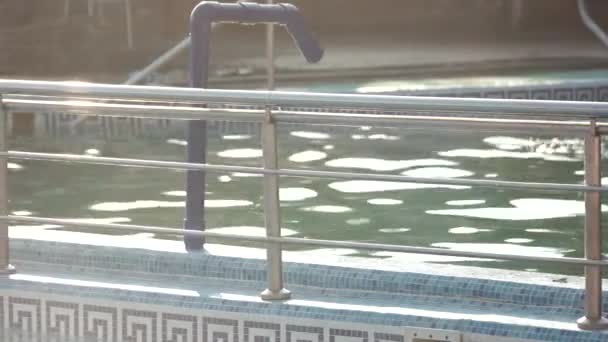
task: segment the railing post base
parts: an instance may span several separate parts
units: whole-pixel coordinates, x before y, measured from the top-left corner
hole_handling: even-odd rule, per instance
[[[0,276],[3,275],[11,275],[16,273],[16,268],[12,265],[8,265],[6,268],[2,269],[0,269]]]
[[[583,330],[604,330],[608,329],[608,319],[601,317],[597,319],[591,319],[587,317],[583,317],[579,319],[578,318],[577,323],[578,327]]]
[[[260,295],[261,299],[268,301],[281,300],[287,300],[291,298],[291,293],[289,290],[282,288],[284,289],[282,289],[278,291],[273,291],[269,289],[264,290]]]
[[[203,231],[206,226],[205,222],[203,221],[202,225],[192,224],[188,219],[184,219],[184,232],[183,239],[186,251],[189,252],[195,252],[204,251],[204,247],[206,240],[203,236],[191,233],[197,231]]]

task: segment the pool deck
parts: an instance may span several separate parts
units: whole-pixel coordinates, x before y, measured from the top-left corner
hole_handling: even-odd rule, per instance
[[[336,34],[320,37],[326,52],[322,61],[316,65],[305,64],[294,45],[288,38],[281,35],[277,43],[277,66],[281,69],[333,69],[383,67],[439,65],[465,63],[483,63],[491,61],[515,61],[527,59],[569,58],[608,58],[608,50],[591,37],[566,37],[562,39],[550,35],[525,39],[506,39],[499,37],[484,37],[468,39],[431,38],[427,39],[413,38],[398,34],[374,35],[366,34],[345,36]],[[264,60],[258,56],[245,56],[233,59],[246,64],[264,65]],[[230,56],[228,47],[218,44],[218,56],[224,60]],[[255,51],[253,42],[249,48]],[[225,39],[230,40],[229,36]]]
[[[589,33],[545,33],[516,38],[499,36],[459,37],[423,37],[405,33],[327,33],[319,36],[326,53],[322,61],[313,65],[306,64],[289,36],[280,29],[277,30],[276,61],[279,80],[301,79],[305,81],[318,80],[324,77],[336,78],[404,75],[414,77],[454,73],[468,75],[481,72],[501,72],[520,68],[554,68],[608,66],[608,50]],[[87,51],[52,49],[23,56],[20,49],[30,49],[7,41],[5,45],[10,47],[0,63],[0,76],[15,78],[78,79],[97,82],[120,83],[127,79],[128,74],[142,68],[177,42],[152,42],[154,47],[131,51],[114,51],[107,47],[81,46]],[[264,75],[265,62],[263,29],[259,27],[255,29],[239,30],[218,29],[213,38],[211,67],[214,71],[211,86],[225,87],[225,83],[253,80],[259,84]],[[164,80],[174,84],[185,84],[188,54],[184,53],[164,70]],[[73,69],[55,68],[53,60],[58,60],[66,67],[73,65]],[[86,59],[88,71],[78,71],[77,65],[82,65]],[[55,59],[49,57],[48,53],[59,54]]]
[[[399,78],[412,79],[445,77],[449,76],[472,77],[484,75],[499,76],[515,72],[579,69],[599,69],[608,67],[608,49],[590,36],[560,37],[545,35],[523,39],[510,39],[502,37],[490,37],[447,39],[411,37],[392,34],[328,35],[320,37],[326,53],[318,64],[306,64],[291,40],[284,34],[280,34],[276,46],[276,60],[278,85],[296,81],[307,84],[349,79],[362,79],[366,80]],[[263,52],[263,33],[259,32],[235,47],[219,43],[215,45],[211,62],[216,74],[211,76],[212,84],[222,87],[227,83],[264,77],[265,59]],[[238,38],[229,33],[218,32],[217,42],[233,41]]]

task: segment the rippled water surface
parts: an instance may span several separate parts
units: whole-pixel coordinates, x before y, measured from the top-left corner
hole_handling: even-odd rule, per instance
[[[476,251],[545,256],[582,256],[584,203],[580,193],[509,190],[452,185],[283,177],[281,181],[282,222],[284,236],[348,240],[435,247],[466,251]],[[538,143],[536,139],[550,140],[556,137],[505,136],[492,132],[441,132],[368,127],[280,126],[280,166],[289,168],[398,174],[415,177],[436,177],[471,178],[521,181],[581,183],[583,164],[577,151],[558,143],[548,147]],[[66,164],[34,161],[15,161],[10,165],[11,209],[15,214],[75,219],[96,219],[102,222],[141,224],[181,227],[185,200],[184,183],[185,175],[182,171]],[[263,236],[262,179],[259,175],[243,173],[209,173],[207,192],[207,226],[215,232]],[[12,142],[12,149],[182,161],[186,143],[180,129],[173,127],[171,137],[164,133],[147,137],[104,139],[81,136],[73,137],[19,137]],[[237,132],[210,132],[209,160],[213,163],[256,166],[262,165],[259,138],[255,131],[245,134]],[[553,265],[430,257],[431,261],[578,274],[579,269]],[[18,226],[33,232],[60,230],[64,228],[48,226]],[[395,253],[351,252],[352,254],[378,258],[391,258]],[[122,235],[134,234],[122,231],[104,231],[105,234]],[[167,234],[156,237],[166,239],[180,239]],[[570,137],[559,137],[561,143]]]

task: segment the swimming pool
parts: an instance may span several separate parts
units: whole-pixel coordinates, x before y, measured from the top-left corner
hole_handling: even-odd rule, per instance
[[[387,243],[476,251],[492,250],[500,253],[545,256],[582,256],[583,220],[584,207],[582,194],[494,189],[367,181],[338,181],[283,177],[281,184],[283,234],[289,236]],[[474,177],[515,181],[582,182],[582,141],[565,137],[462,131],[440,132],[365,126],[351,127],[329,127],[309,125],[280,125],[280,165],[291,168],[366,171],[429,177]],[[104,166],[78,166],[30,161],[13,165],[11,180],[11,209],[15,214],[141,224],[181,225],[184,205],[184,174],[180,172]],[[183,127],[179,122],[141,122],[137,134],[133,134],[131,121],[113,121],[102,133],[98,126],[81,135],[64,135],[60,132],[33,137],[15,137],[12,149],[182,161],[185,150]],[[264,235],[260,179],[249,173],[211,174],[208,181],[207,224],[212,231]],[[474,89],[484,88],[480,96],[509,97],[535,97],[540,93],[549,98],[602,100],[608,92],[601,84],[604,72],[577,72],[567,77],[562,74],[548,75],[539,82],[539,76],[494,78],[493,85],[472,79],[457,91],[461,95],[472,95]],[[209,161],[213,163],[260,166],[259,128],[253,124],[214,123],[209,145]],[[334,255],[365,257],[397,262],[406,261],[471,265],[532,271],[579,274],[579,268],[529,263],[378,252],[371,253],[352,250],[334,250]],[[64,228],[46,225],[13,227],[24,234],[56,234]],[[43,115],[38,123],[49,128],[50,116]],[[150,237],[177,240],[182,238],[165,234]],[[420,80],[414,88],[399,91],[421,91]],[[104,231],[103,234],[124,235],[119,231]],[[434,83],[453,86],[456,81]],[[427,89],[446,93],[448,88]]]
[[[517,138],[517,132],[501,127],[501,137],[465,127],[429,135],[432,130],[407,128],[395,134],[392,128],[282,125],[279,156],[285,168],[373,170],[374,172],[398,173],[418,179],[390,178],[425,183],[353,182],[352,179],[387,179],[343,173],[342,181],[311,182],[302,178],[282,182],[281,192],[269,176],[263,194],[281,193],[284,210],[293,209],[303,220],[284,212],[283,225],[315,222],[309,215],[321,215],[311,232],[285,226],[284,235],[304,238],[272,238],[277,209],[265,198],[268,238],[239,237],[239,239],[270,243],[299,243],[326,247],[314,250],[287,250],[281,263],[281,245],[231,247],[210,241],[202,251],[186,253],[183,242],[175,238],[182,234],[182,229],[159,229],[171,214],[154,218],[136,217],[132,213],[153,209],[175,210],[184,206],[180,189],[157,189],[174,185],[164,179],[166,172],[181,180],[178,171],[166,171],[162,176],[149,177],[140,170],[105,173],[105,163],[117,166],[111,159],[93,156],[125,156],[163,159],[185,143],[179,137],[180,126],[163,121],[150,131],[150,122],[134,120],[104,122],[105,133],[99,141],[88,135],[87,147],[77,144],[81,139],[18,139],[12,142],[20,149],[71,152],[90,156],[86,160],[99,166],[90,168],[87,181],[71,188],[67,186],[83,175],[58,169],[35,168],[34,162],[10,164],[11,178],[36,170],[39,174],[12,185],[32,184],[32,179],[47,186],[45,205],[10,196],[10,204],[21,202],[31,206],[13,210],[16,216],[43,215],[37,211],[72,197],[73,210],[68,215],[86,208],[90,217],[61,216],[68,220],[4,217],[12,222],[45,223],[41,226],[13,226],[10,231],[10,258],[20,271],[1,278],[0,315],[11,341],[13,329],[39,339],[38,334],[50,334],[55,339],[94,337],[97,341],[603,341],[606,333],[580,330],[599,327],[595,323],[607,306],[602,302],[600,270],[588,267],[585,292],[580,289],[584,278],[454,265],[467,259],[434,259],[399,253],[362,254],[357,248],[412,252],[413,248],[394,246],[395,242],[378,246],[344,241],[354,234],[333,237],[341,241],[308,240],[312,234],[332,233],[347,225],[357,227],[372,223],[372,219],[341,217],[340,222],[322,219],[326,216],[370,212],[376,222],[382,213],[379,208],[402,206],[385,216],[428,222],[428,218],[416,218],[405,203],[424,203],[425,196],[435,196],[431,205],[445,205],[445,208],[423,208],[424,215],[448,216],[449,224],[456,223],[454,217],[483,220],[538,221],[576,217],[581,214],[576,195],[573,198],[521,197],[507,200],[513,207],[479,207],[489,200],[474,198],[450,198],[452,193],[471,190],[470,185],[489,185],[483,179],[499,178],[481,166],[494,167],[502,172],[514,168],[504,160],[518,159],[538,162],[529,170],[551,161],[550,167],[542,172],[518,172],[529,177],[554,177],[559,163],[580,163],[580,140]],[[256,180],[250,174],[237,173],[234,168],[214,167],[215,170],[231,170],[214,176],[218,179],[209,188],[208,210],[215,212],[217,222],[229,223],[220,227],[208,224],[214,232],[260,234],[259,227],[233,225],[240,220],[254,221],[260,196],[251,185],[233,179]],[[445,108],[446,104],[477,114],[480,102],[487,106],[495,104],[504,111],[598,115],[607,110],[605,104],[559,104],[546,102],[431,100],[356,96],[366,105],[399,103],[408,108]],[[255,125],[214,126],[212,164],[259,164]],[[3,90],[26,91],[31,85],[45,88],[39,91],[86,94],[104,89],[116,98],[130,92],[153,91],[161,99],[171,92],[187,99],[192,90],[84,85],[75,90],[72,83],[2,81]],[[424,254],[561,262],[573,265],[584,262],[579,258],[534,257],[525,249],[509,250],[510,255],[496,255],[498,248],[533,243],[524,237],[483,245],[493,253],[446,251],[448,244],[428,243],[439,248],[418,248]],[[282,93],[243,92],[243,98],[265,95],[251,103],[310,103],[313,97],[300,95],[299,100],[280,100],[295,95]],[[588,186],[500,182],[497,187],[600,191]],[[6,153],[17,161],[33,157],[54,160],[83,159],[73,155]],[[445,236],[493,233],[492,228],[450,227]],[[335,117],[337,121],[362,116],[289,114],[285,111],[273,118],[285,123],[285,117]],[[586,195],[587,234],[594,234],[593,198]],[[153,227],[99,223],[154,219]],[[7,98],[8,109],[25,108],[18,105],[33,103],[17,96]],[[353,97],[316,94],[326,106],[329,99],[351,103]],[[588,139],[586,156],[597,156],[600,139]],[[212,91],[228,103],[240,103],[234,92]],[[416,228],[378,228],[379,234],[409,233]],[[593,122],[572,123],[578,135],[595,127]],[[378,119],[368,115],[367,119],[402,124],[405,117],[391,116]],[[131,131],[120,138],[120,131],[141,124],[140,136]],[[293,291],[293,295],[268,298],[268,289],[285,295],[285,288]],[[158,112],[158,106],[138,107],[139,114]],[[281,174],[311,175],[311,173],[281,168]],[[89,102],[66,102],[68,106],[92,108]],[[111,233],[81,229],[84,226],[111,229]],[[109,180],[132,174],[118,186]],[[111,144],[124,144],[134,137],[137,139],[126,149]],[[266,143],[264,157],[277,154]],[[143,197],[151,189],[161,200]],[[526,233],[550,233],[544,228],[535,228]],[[229,184],[239,188],[224,192],[220,187]],[[92,203],[81,195],[88,192],[96,197]],[[239,172],[259,172],[259,168],[242,168]],[[594,253],[587,235],[586,253]],[[472,140],[493,148],[470,146]],[[130,162],[132,165],[152,165],[152,162]],[[77,229],[65,230],[55,224],[63,224]],[[362,202],[373,208],[370,211],[357,205]],[[375,141],[399,145],[376,146]],[[357,148],[358,141],[372,149]],[[263,110],[255,112],[261,122]],[[487,192],[491,196],[502,192],[496,190]],[[274,126],[265,120],[265,129]]]

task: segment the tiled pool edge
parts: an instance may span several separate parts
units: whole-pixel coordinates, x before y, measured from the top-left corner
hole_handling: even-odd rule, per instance
[[[246,321],[254,321],[266,324],[278,324],[276,328],[286,329],[285,324],[307,325],[315,327],[325,326],[325,336],[331,335],[331,330],[360,331],[363,324],[372,328],[375,334],[396,334],[400,331],[404,332],[403,337],[409,331],[426,328],[444,331],[460,331],[467,337],[462,341],[495,341],[494,337],[510,337],[504,341],[536,340],[560,342],[578,341],[583,342],[604,342],[608,335],[603,333],[594,333],[571,330],[562,330],[557,327],[538,327],[479,321],[468,319],[445,319],[407,315],[354,311],[347,309],[328,309],[302,310],[279,302],[269,303],[258,301],[228,300],[221,298],[200,298],[170,294],[133,292],[125,290],[109,290],[101,288],[29,282],[7,278],[0,280],[3,316],[8,318],[8,329],[24,329],[24,324],[37,324],[34,331],[43,332],[49,329],[61,334],[70,335],[69,324],[61,326],[60,321],[68,319],[76,320],[80,312],[84,313],[81,321],[85,321],[87,308],[103,308],[102,312],[114,312],[123,315],[123,326],[127,316],[134,316],[136,320],[146,317],[152,320],[138,321],[146,331],[157,331],[159,322],[154,323],[159,317],[178,316],[202,317],[215,317],[224,316],[228,319],[237,321],[239,325],[246,325]],[[341,336],[359,337],[361,342],[369,341],[360,334],[349,333]],[[173,339],[150,338],[146,341],[158,341],[169,342]],[[126,332],[115,324],[103,323],[117,328],[115,333]],[[231,342],[248,342],[248,339],[235,339]],[[401,339],[389,339],[396,342],[405,341]],[[76,327],[78,323],[74,321],[71,326]],[[117,341],[133,341],[127,338]],[[344,342],[355,342],[347,338]],[[52,314],[59,316],[53,320]],[[192,342],[201,340],[193,338]],[[281,340],[271,339],[276,342]]]
[[[415,89],[377,92],[369,92],[385,95],[422,96],[454,97],[477,98],[518,99],[552,100],[563,101],[581,101],[604,102],[608,101],[608,80],[600,80],[570,79],[562,82],[539,82],[538,84],[520,85],[509,85],[477,87],[473,86],[432,89]]]
[[[156,339],[151,335],[147,342],[182,342],[177,339],[161,338],[162,317],[196,317],[197,325],[202,323],[204,312],[210,317],[218,317],[226,313],[242,330],[248,320],[272,325],[279,321],[280,334],[287,334],[287,321],[297,324],[303,319],[313,320],[312,327],[324,326],[323,338],[312,342],[358,342],[369,342],[370,336],[385,336],[398,329],[430,328],[464,332],[467,341],[493,342],[496,336],[510,337],[505,341],[535,340],[565,342],[575,341],[588,342],[606,341],[608,334],[577,331],[575,328],[561,329],[563,319],[555,324],[532,326],[473,319],[441,318],[400,313],[369,312],[346,308],[301,307],[276,303],[269,304],[257,300],[257,292],[265,286],[265,261],[203,254],[190,254],[127,248],[20,239],[12,239],[11,251],[15,266],[37,263],[42,266],[33,269],[46,269],[44,275],[53,274],[53,267],[63,266],[78,280],[80,274],[90,271],[105,280],[103,270],[112,270],[126,278],[134,274],[146,275],[150,278],[163,277],[169,278],[173,275],[196,277],[203,283],[205,278],[243,282],[254,285],[250,295],[256,301],[236,299],[182,297],[174,294],[140,293],[122,289],[110,290],[93,286],[78,286],[12,279],[4,279],[0,281],[4,322],[12,329],[23,329],[24,320],[35,316],[40,320],[39,331],[54,330],[64,335],[71,333],[58,331],[65,323],[45,317],[54,311],[64,313],[61,319],[69,319],[70,310],[82,316],[80,322],[84,322],[85,307],[102,306],[117,313],[122,321],[131,316],[145,320],[154,318],[155,322],[141,327],[147,331],[156,331]],[[555,287],[446,276],[292,263],[286,263],[285,272],[286,283],[298,293],[295,284],[320,291],[326,288],[336,292],[344,289],[369,293],[410,294],[450,298],[469,297],[496,307],[496,302],[517,303],[524,310],[526,306],[551,308],[547,313],[569,312],[568,318],[582,306],[582,291],[573,288]],[[370,322],[374,327],[365,340],[360,334],[331,339],[331,331],[361,331],[359,327]],[[23,314],[13,312],[17,307],[24,309]],[[227,342],[257,342],[242,339]],[[140,340],[127,338],[119,341],[131,342]],[[410,342],[393,338],[392,342]],[[244,315],[242,319],[234,320],[235,316]],[[203,342],[219,342],[209,338]],[[181,281],[175,276],[177,286]],[[281,342],[273,339],[268,342]]]
[[[284,274],[286,283],[313,287],[450,297],[471,298],[524,305],[534,305],[555,306],[578,309],[583,308],[583,290],[560,286],[541,285],[464,277],[447,276],[405,272],[393,272],[332,266],[291,263],[287,262],[285,266]],[[260,282],[266,281],[266,264],[264,260],[197,254],[174,253],[112,247],[29,240],[16,240],[11,242],[13,259],[26,261],[65,265],[87,268],[93,267],[101,269],[149,274],[178,275]],[[604,308],[608,310],[608,301],[605,296]]]

